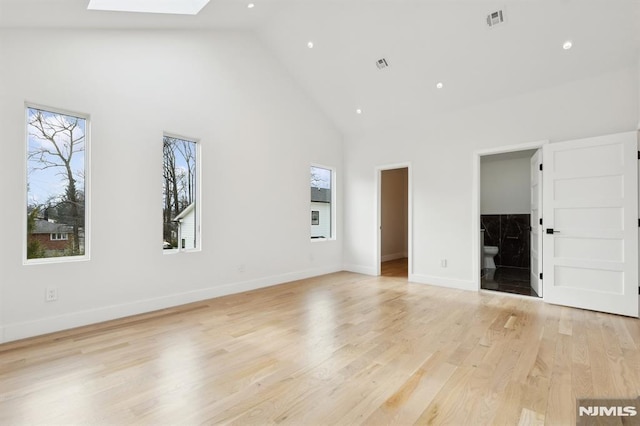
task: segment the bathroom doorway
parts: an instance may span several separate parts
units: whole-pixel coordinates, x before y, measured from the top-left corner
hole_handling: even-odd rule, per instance
[[[541,288],[538,278],[538,261],[539,257],[538,230],[533,221],[537,222],[539,217],[539,187],[536,183],[538,176],[533,169],[538,163],[538,149],[523,150],[480,155],[480,191],[479,195],[480,207],[480,289],[491,290],[536,297],[541,297]]]
[[[391,166],[379,169],[378,202],[379,219],[378,224],[379,229],[378,248],[378,275],[403,278],[408,278],[410,271],[410,173],[408,164],[398,166]]]

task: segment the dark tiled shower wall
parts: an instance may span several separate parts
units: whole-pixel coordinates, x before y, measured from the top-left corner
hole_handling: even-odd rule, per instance
[[[485,229],[484,238],[484,244],[486,245],[499,247],[499,252],[495,259],[496,266],[504,266],[524,268],[530,268],[530,214],[509,214],[507,215],[481,215],[481,228]]]

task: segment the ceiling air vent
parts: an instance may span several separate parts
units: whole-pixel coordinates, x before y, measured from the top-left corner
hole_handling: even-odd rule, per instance
[[[388,67],[389,66],[387,61],[385,58],[381,58],[376,61],[376,65],[378,69],[383,69]]]
[[[492,28],[493,27],[500,24],[504,23],[504,17],[503,10],[498,10],[493,12],[492,12],[487,15],[486,19],[488,27]]]

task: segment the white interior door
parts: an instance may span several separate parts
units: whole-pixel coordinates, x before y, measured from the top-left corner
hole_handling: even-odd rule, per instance
[[[539,297],[543,297],[543,292],[542,283],[540,279],[540,274],[542,271],[542,254],[541,252],[543,240],[541,219],[542,215],[542,172],[540,169],[542,162],[542,154],[539,149],[532,157],[530,162],[531,166],[530,171],[531,200],[530,207],[530,253],[531,287]]]
[[[638,219],[637,140],[634,132],[549,144],[543,148],[543,224],[544,234],[543,267],[544,299],[549,302],[599,311],[638,317]]]

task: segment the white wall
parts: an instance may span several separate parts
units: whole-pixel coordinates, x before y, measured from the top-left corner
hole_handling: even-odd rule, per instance
[[[4,30],[0,32],[0,126],[3,135],[0,162],[0,222],[5,224],[0,249],[0,319],[5,341],[338,270],[342,264],[342,240],[311,243],[309,237],[309,168],[312,163],[326,164],[342,171],[342,140],[339,134],[252,35],[228,32],[128,31]],[[90,191],[92,213],[91,260],[86,262],[22,266],[25,146],[24,101],[91,114],[92,183]],[[160,246],[162,229],[161,205],[162,141],[163,131],[198,138],[202,145],[202,251],[164,256]],[[59,301],[44,303],[46,286],[58,287]],[[341,216],[341,198],[338,199],[338,221]],[[258,215],[255,206],[265,207]]]
[[[477,105],[454,113],[428,117],[402,128],[390,128],[373,133],[349,137],[345,142],[345,269],[375,274],[376,220],[375,202],[376,192],[375,168],[381,165],[406,162],[412,162],[413,238],[413,273],[409,278],[414,281],[475,290],[476,279],[472,266],[477,261],[473,245],[478,218],[473,217],[474,203],[473,199],[475,152],[480,150],[548,139],[552,142],[632,130],[638,122],[638,70],[634,66],[596,77],[487,104]],[[440,267],[440,259],[448,259],[447,267]]]
[[[487,159],[487,157],[481,157],[481,214],[529,214],[531,201],[530,170],[530,158]]]
[[[407,243],[408,221],[408,168],[403,169],[382,170],[381,191],[381,261],[386,261],[406,257],[408,250]]]

